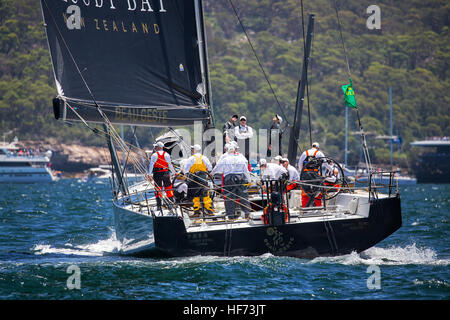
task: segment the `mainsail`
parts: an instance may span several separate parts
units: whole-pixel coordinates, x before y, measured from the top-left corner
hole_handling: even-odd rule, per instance
[[[197,121],[205,121],[210,118],[210,96],[207,75],[207,61],[204,49],[199,47],[204,37],[201,2],[197,0],[41,0],[41,4],[52,60],[58,96],[53,101],[55,117],[67,120],[79,120],[80,117],[89,122],[103,122],[102,115],[96,110],[99,106],[111,123],[154,126],[166,126],[187,125]]]

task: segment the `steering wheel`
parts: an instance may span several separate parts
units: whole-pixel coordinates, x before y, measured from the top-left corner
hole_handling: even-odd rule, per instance
[[[328,157],[312,158],[305,167],[303,167],[299,178],[308,185],[301,184],[301,188],[310,198],[312,197],[317,200],[323,199],[328,200],[332,199],[338,195],[339,193],[343,191],[343,187],[348,184],[344,177],[344,171],[338,162],[331,158]],[[339,170],[334,182],[332,182],[323,175],[324,164],[327,164],[330,168]]]

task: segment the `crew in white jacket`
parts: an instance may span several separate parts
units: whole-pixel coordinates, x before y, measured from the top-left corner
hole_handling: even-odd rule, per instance
[[[249,161],[250,149],[250,145],[249,141],[253,136],[253,129],[249,126],[247,124],[247,120],[245,116],[241,116],[239,120],[239,125],[235,127],[235,138],[236,138],[238,142],[244,140],[244,144],[240,144],[245,146],[244,155],[248,162]]]

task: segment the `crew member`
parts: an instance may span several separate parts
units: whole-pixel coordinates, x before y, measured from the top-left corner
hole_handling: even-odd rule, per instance
[[[236,123],[238,119],[238,115],[236,114],[235,114],[231,116],[230,120],[229,120],[224,124],[223,129],[223,144],[225,147],[225,144],[230,142],[233,138],[234,132],[234,128],[236,127]]]
[[[176,173],[173,184],[174,194],[175,200],[176,198],[177,203],[181,203],[187,198],[188,188],[186,181],[187,178],[184,172],[184,167],[187,160],[188,159],[184,159],[180,161],[180,172]]]
[[[302,208],[310,205],[312,201],[311,197],[313,197],[315,206],[321,206],[322,202],[321,199],[322,195],[318,187],[310,186],[315,184],[319,185],[321,178],[319,171],[322,161],[314,159],[318,159],[325,158],[324,154],[319,150],[319,142],[314,142],[311,148],[303,152],[299,160],[298,164],[300,176],[300,179],[306,183],[306,184],[302,186]]]
[[[335,184],[337,180],[339,177],[339,171],[335,164],[333,164],[331,160],[328,160],[328,161],[324,163],[324,172],[323,176],[325,177],[325,181],[330,184]]]
[[[253,129],[249,126],[247,124],[247,120],[245,116],[241,116],[239,120],[239,125],[235,127],[234,131],[235,135],[235,140],[236,138],[238,142],[243,140],[244,141],[243,145],[245,146],[244,155],[248,162],[249,161],[250,151],[250,140],[253,136]]]
[[[231,145],[235,148],[235,154],[241,157],[242,157],[247,160],[244,156],[243,154],[239,153],[239,148],[240,150],[239,144],[235,141],[231,141],[230,144]],[[249,161],[248,164],[248,171],[251,172],[251,165]]]
[[[168,199],[172,199],[174,195],[170,176],[169,169],[174,175],[175,171],[171,162],[171,158],[169,154],[163,150],[164,145],[162,142],[158,142],[154,144],[155,150],[150,159],[150,162],[148,170],[148,177],[149,181],[154,181],[155,189],[155,196],[157,204],[157,209],[162,210],[162,202],[161,200],[163,187],[165,192]],[[153,174],[153,178],[149,176]]]
[[[289,164],[289,159],[285,158],[281,158],[281,165],[287,170],[288,174],[288,178],[289,182],[286,187],[287,191],[293,190],[297,187],[297,183],[296,182],[300,181],[300,176],[296,168],[293,166]]]
[[[337,167],[331,160],[328,160],[328,161],[324,163],[324,172],[323,176],[325,177],[324,182],[325,186],[332,186],[336,188],[327,188],[326,192],[338,192],[340,187],[338,180],[340,177],[339,169]]]
[[[288,171],[289,177],[288,179],[291,181],[298,181],[300,180],[300,176],[297,170],[294,166],[290,165],[289,160],[288,158],[282,158],[281,161],[281,165]]]
[[[326,156],[319,149],[319,143],[315,141],[312,145],[312,148],[309,149],[303,152],[299,160],[298,165],[298,171],[301,175],[304,165],[308,162],[313,158],[323,158]]]
[[[278,136],[278,155],[282,156],[282,147],[281,143],[283,132],[281,128],[281,124],[283,120],[282,117],[277,114],[273,117],[272,122],[269,133],[269,144],[267,154],[270,157],[272,154],[272,147],[273,149],[272,142],[272,132]]]
[[[274,158],[272,162],[270,163],[266,163],[268,162],[264,159],[260,159],[260,163],[261,175],[262,179],[277,180],[283,177],[287,177],[288,173],[288,172],[283,166],[279,165],[278,161]]]
[[[250,175],[248,169],[248,163],[246,159],[239,155],[235,154],[235,146],[230,144],[228,149],[227,156],[221,158],[211,172],[212,176],[216,173],[223,173],[223,185],[225,200],[226,215],[230,218],[235,218],[236,201],[239,199],[239,204],[242,210],[248,216],[251,208],[248,199],[248,194],[247,185],[250,179]]]
[[[201,154],[201,147],[197,144],[193,146],[194,154],[185,162],[184,171],[189,172],[188,193],[188,198],[193,199],[194,215],[192,216],[200,216],[201,204],[203,204],[203,208],[206,215],[213,215],[212,202],[207,189],[208,179],[207,172],[212,170],[211,164],[208,158]]]
[[[217,161],[218,161],[223,157],[227,156],[228,147],[230,146],[230,143],[226,143],[224,146],[224,152],[219,156]]]

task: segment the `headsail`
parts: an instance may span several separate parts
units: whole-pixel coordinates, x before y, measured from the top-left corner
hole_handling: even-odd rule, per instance
[[[78,120],[78,115],[87,121],[102,122],[101,114],[95,109],[97,104],[112,123],[155,126],[170,126],[191,124],[195,121],[205,120],[210,118],[208,84],[203,84],[202,77],[199,43],[195,9],[195,0],[100,0],[82,1],[60,0],[40,0],[42,8],[52,60],[58,96],[53,103],[56,118]]]

